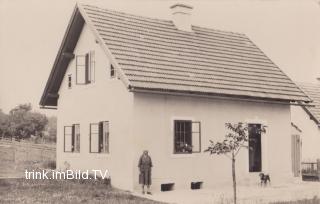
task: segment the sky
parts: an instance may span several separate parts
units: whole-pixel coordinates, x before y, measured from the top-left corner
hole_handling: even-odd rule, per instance
[[[102,7],[134,14],[164,19],[171,19],[169,7],[175,3],[180,2],[193,6],[192,24],[217,29],[244,33],[276,64],[294,81],[316,83],[316,77],[320,77],[320,4],[315,0],[196,0],[183,0],[179,1],[163,0],[119,0],[115,1],[105,0],[80,1],[79,2],[93,4]],[[34,109],[49,115],[56,115],[56,110],[44,110],[39,108],[39,102],[68,23],[75,5],[76,0],[0,0],[0,107],[5,113],[20,103],[31,103]]]

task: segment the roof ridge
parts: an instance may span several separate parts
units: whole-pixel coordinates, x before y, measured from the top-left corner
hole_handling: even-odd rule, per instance
[[[173,23],[171,22],[173,21],[164,19],[154,17],[144,16],[130,13],[122,11],[115,10],[103,7],[104,8],[95,5],[89,4],[80,4],[83,6],[93,7],[101,10],[106,10],[104,11],[120,14],[127,16],[130,16],[138,18],[143,18],[153,20],[164,22],[170,23],[169,22]]]
[[[226,34],[224,33],[229,33],[234,35],[232,36],[242,37],[247,39],[247,35],[243,33],[239,32],[235,32],[231,31],[218,29],[210,27],[205,27],[197,25],[191,25],[194,27],[201,28],[199,29],[204,29],[216,32],[222,33]]]
[[[172,20],[170,20],[161,18],[145,16],[141,15],[134,14],[122,11],[119,11],[111,9],[90,4],[81,4],[82,6],[86,6],[95,8],[106,11],[110,12],[127,16],[131,16],[137,18],[144,19],[148,19],[162,22],[171,23],[173,26],[174,24]],[[242,37],[247,38],[247,37],[244,33],[236,32],[225,30],[218,29],[216,28],[199,26],[199,25],[192,24],[192,27],[209,30],[214,32],[226,34],[227,33],[232,34],[232,36]]]

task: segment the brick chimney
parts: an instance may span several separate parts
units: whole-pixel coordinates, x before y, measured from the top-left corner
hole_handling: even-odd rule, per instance
[[[172,5],[170,8],[172,12],[172,19],[175,26],[178,30],[186,31],[190,32],[192,31],[191,24],[191,14],[193,7],[185,4],[179,3]]]

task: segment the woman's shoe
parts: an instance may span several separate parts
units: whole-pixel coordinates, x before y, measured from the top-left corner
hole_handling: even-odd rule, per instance
[[[151,192],[147,192],[147,194],[152,195],[152,193]]]

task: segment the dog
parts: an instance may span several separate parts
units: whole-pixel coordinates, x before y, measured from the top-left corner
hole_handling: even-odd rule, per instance
[[[269,174],[260,173],[259,175],[260,179],[260,183],[261,187],[262,185],[266,186],[269,182],[269,185],[271,181],[270,176]]]

